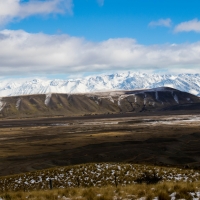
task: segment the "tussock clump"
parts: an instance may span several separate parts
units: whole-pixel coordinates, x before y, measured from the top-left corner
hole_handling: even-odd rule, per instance
[[[152,173],[147,171],[148,172],[144,172],[140,177],[135,180],[137,183],[142,183],[151,184],[155,184],[162,180],[162,177],[158,175],[159,174],[154,171]]]
[[[169,194],[164,191],[160,191],[158,195],[158,200],[171,200],[170,196],[169,195]]]

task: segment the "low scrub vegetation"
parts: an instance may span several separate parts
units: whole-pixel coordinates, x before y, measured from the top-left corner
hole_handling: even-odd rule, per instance
[[[52,181],[52,187],[55,188],[83,187],[100,187],[110,185],[117,186],[119,185],[124,186],[132,184],[139,183],[154,184],[160,181],[167,182],[165,181],[176,182],[192,182],[199,181],[200,177],[200,173],[198,170],[173,168],[163,167],[144,165],[128,164],[108,163],[102,163],[98,164],[87,164],[55,168],[16,175],[4,177],[0,178],[0,192],[11,191],[19,191],[44,190],[49,188],[49,182]]]
[[[89,200],[118,200],[123,199],[129,200],[133,199],[148,200],[152,199],[165,200],[169,199],[173,200],[178,199],[184,199],[188,200],[192,199],[196,200],[200,198],[200,172],[196,170],[153,166],[129,164],[105,163],[99,164],[88,164],[64,167],[56,168],[11,176],[9,176],[0,178],[0,200],[19,199],[55,199],[72,200],[76,199]]]

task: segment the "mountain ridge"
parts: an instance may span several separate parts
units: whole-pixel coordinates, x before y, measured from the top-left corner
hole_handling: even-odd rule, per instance
[[[80,93],[87,93],[104,91],[129,90],[144,89],[148,89],[162,87],[169,87],[200,96],[200,74],[194,74],[164,75],[154,74],[136,73],[128,71],[130,72],[114,73],[109,75],[105,75],[91,76],[83,78],[75,79],[70,79],[66,80],[58,79],[50,80],[37,78],[33,79],[23,80],[9,80],[11,81],[4,80],[0,80],[0,97],[13,96],[25,95],[36,94],[61,93],[73,93],[71,94]]]
[[[188,110],[191,106],[199,108],[196,104],[200,104],[200,98],[196,96],[189,93],[180,91],[172,88],[166,87],[162,87],[158,88],[151,89],[115,91],[105,92],[98,92],[79,94],[56,93],[48,94],[26,95],[10,97],[0,97],[0,117],[25,117],[32,116],[30,117],[53,116],[76,116],[108,114],[133,113],[146,112],[152,112],[177,109],[177,105],[189,105]],[[179,106],[178,110],[185,108],[180,106]]]

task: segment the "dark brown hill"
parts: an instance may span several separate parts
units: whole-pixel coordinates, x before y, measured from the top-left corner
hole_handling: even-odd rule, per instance
[[[100,92],[83,94],[47,94],[20,96],[9,97],[5,97],[0,99],[0,117],[9,117],[13,118],[30,117],[39,117],[46,116],[50,117],[57,116],[72,116],[95,115],[101,114],[122,113],[135,112],[133,113],[144,112],[153,112],[162,110],[184,110],[184,108],[191,110],[198,108],[199,110],[200,98],[194,95],[171,88],[164,87],[162,88],[151,89],[145,90],[123,91]]]

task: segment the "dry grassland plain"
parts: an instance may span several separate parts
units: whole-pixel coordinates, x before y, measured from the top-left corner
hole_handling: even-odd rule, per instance
[[[25,119],[18,120],[4,119],[0,120],[0,176],[2,176],[39,170],[59,166],[63,166],[86,163],[115,162],[131,163],[163,165],[200,168],[200,115],[196,113],[192,115],[169,115],[158,115],[154,114],[148,115],[109,115],[109,117],[101,116],[92,117],[61,118]]]

